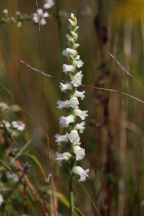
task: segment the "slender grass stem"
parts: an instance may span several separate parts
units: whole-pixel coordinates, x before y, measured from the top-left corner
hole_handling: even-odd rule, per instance
[[[70,216],[74,216],[74,197],[72,185],[72,180],[73,176],[71,174],[69,181],[69,195],[70,209]]]

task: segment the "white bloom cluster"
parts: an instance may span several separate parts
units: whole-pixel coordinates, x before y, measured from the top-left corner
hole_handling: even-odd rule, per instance
[[[25,123],[24,125],[23,121],[19,120],[20,121],[12,121],[11,123],[5,120],[4,119],[1,123],[0,121],[0,128],[5,128],[3,127],[15,129],[19,131],[23,131],[25,128]]]
[[[56,153],[56,160],[61,162],[62,161],[70,161],[72,160],[79,161],[83,159],[85,155],[85,150],[79,146],[81,145],[79,133],[83,133],[85,126],[85,122],[78,123],[79,119],[84,120],[88,115],[88,111],[82,111],[79,107],[79,102],[78,98],[83,100],[85,96],[85,91],[81,92],[77,90],[77,87],[81,86],[83,76],[82,71],[78,71],[84,64],[79,55],[77,49],[80,46],[77,42],[78,36],[77,32],[78,28],[77,24],[77,20],[73,13],[72,13],[69,20],[69,34],[66,35],[68,42],[68,48],[63,50],[63,54],[68,60],[68,64],[63,64],[63,72],[67,75],[68,81],[67,83],[60,83],[60,91],[66,93],[68,99],[64,101],[57,100],[58,107],[59,109],[66,108],[69,114],[68,116],[60,116],[59,123],[61,128],[66,128],[66,133],[63,135],[56,134],[55,138],[58,145],[64,142],[69,146],[68,151],[63,153]],[[80,175],[79,181],[85,181],[88,176],[89,169],[85,170],[81,167],[76,165],[71,169],[74,174]]]
[[[43,9],[39,8],[40,9],[37,9],[36,13],[33,13],[33,22],[36,23],[40,23],[40,25],[46,25],[47,21],[46,20],[47,17],[49,17],[49,14],[50,13],[43,11],[46,10],[47,9],[49,9],[53,7],[54,5],[54,1],[52,0],[45,0],[45,2],[43,6],[44,9],[44,10],[43,10]]]
[[[18,129],[16,130],[23,131],[25,129],[25,125],[22,121],[18,120],[20,121],[13,121],[12,124],[13,128]]]

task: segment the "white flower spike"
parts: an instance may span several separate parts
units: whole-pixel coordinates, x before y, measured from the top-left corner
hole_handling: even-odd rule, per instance
[[[79,97],[82,101],[85,97],[85,91],[78,91],[78,87],[82,85],[82,80],[83,76],[82,71],[77,70],[82,67],[84,63],[83,62],[78,54],[77,48],[80,46],[77,42],[78,36],[77,30],[78,32],[77,19],[72,13],[69,20],[69,31],[67,35],[66,33],[67,43],[68,47],[62,51],[62,54],[68,59],[67,64],[63,64],[62,71],[66,74],[67,78],[67,83],[60,83],[60,91],[66,93],[67,99],[64,101],[58,100],[57,102],[59,110],[63,108],[67,109],[68,116],[60,116],[59,123],[61,128],[67,128],[64,135],[55,135],[56,142],[59,146],[62,142],[66,142],[66,152],[62,153],[56,153],[56,160],[60,163],[61,161],[65,161],[67,170],[72,178],[73,174],[80,175],[79,181],[81,182],[85,181],[88,174],[89,169],[84,170],[83,168],[77,165],[78,161],[82,160],[85,155],[85,149],[79,146],[81,145],[79,133],[83,133],[85,126],[85,121],[78,123],[78,118],[84,120],[88,115],[88,111],[82,111],[79,107],[80,103],[79,102]]]

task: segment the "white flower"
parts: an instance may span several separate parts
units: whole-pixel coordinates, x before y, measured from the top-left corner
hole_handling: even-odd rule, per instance
[[[65,48],[67,49],[63,50],[63,52],[62,52],[64,56],[69,57],[71,55],[76,56],[77,55],[77,51],[73,49],[69,48]]]
[[[79,182],[83,182],[87,179],[85,178],[89,176],[88,175],[89,169],[84,170],[82,167],[78,166],[77,166],[73,168],[73,173],[77,175],[81,175],[80,176]]]
[[[69,106],[73,108],[78,108],[79,102],[77,98],[78,97],[72,97],[69,101]]]
[[[59,101],[57,101],[58,107],[56,107],[60,109],[64,108],[68,108],[69,106],[69,101],[68,100],[64,101],[57,100]]]
[[[88,115],[88,111],[83,111],[79,109],[75,109],[74,111],[76,116],[78,116],[82,119],[80,120],[85,120],[85,119]]]
[[[74,146],[73,151],[76,156],[76,160],[78,161],[83,159],[85,155],[85,149],[84,149],[79,146]]]
[[[56,160],[62,161],[63,160],[69,161],[68,160],[70,159],[71,155],[69,152],[65,152],[61,154],[57,152],[56,153]]]
[[[6,14],[8,14],[8,9],[3,9],[3,13]]]
[[[0,207],[4,201],[3,197],[0,193]]]
[[[85,91],[79,92],[81,91],[76,90],[76,92],[74,94],[75,97],[79,97],[83,100],[85,97]]]
[[[82,67],[84,63],[82,60],[75,60],[74,62],[77,67],[78,68]]]
[[[76,40],[78,39],[78,34],[76,32],[72,31],[71,32],[72,37]]]
[[[40,22],[41,25],[45,25],[47,23],[45,19],[46,18],[50,15],[49,14],[48,12],[43,12],[43,10],[42,9],[38,9],[36,14],[35,12],[33,15],[33,21],[36,23]]]
[[[77,49],[79,46],[79,44],[77,43],[74,44],[74,49]]]
[[[71,134],[68,134],[68,138],[71,143],[80,145],[80,138],[78,133],[77,130],[73,130],[69,133]]]
[[[19,181],[19,177],[14,173],[8,172],[7,174],[7,178],[11,179],[15,182],[18,182]]]
[[[70,126],[69,125],[69,124],[74,122],[74,116],[72,115],[70,115],[66,117],[62,116],[61,118],[60,116],[59,123],[62,128]]]
[[[13,121],[12,124],[13,127],[20,131],[23,131],[25,128],[25,124],[21,121]]]
[[[75,71],[75,67],[72,65],[63,64],[63,72],[65,73],[70,72],[74,72]]]
[[[57,102],[59,110],[60,109],[65,108],[70,108],[68,107],[74,108],[78,108],[79,102],[77,98],[76,97],[72,97],[70,100],[62,101],[58,100]]]
[[[66,37],[68,40],[73,39],[69,34],[66,34]]]
[[[80,55],[76,55],[78,56],[75,58],[74,64],[79,68],[83,66],[84,62],[81,60],[80,59]]]
[[[56,138],[55,143],[56,141],[59,146],[61,142],[68,142],[68,138],[67,135],[62,135],[56,134],[55,137]]]
[[[45,8],[43,9],[49,9],[54,6],[54,1],[52,0],[46,0],[43,7]]]
[[[68,19],[70,24],[73,26],[76,26],[76,24],[73,20],[69,19]]]
[[[84,121],[80,123],[78,123],[76,124],[75,129],[79,130],[79,133],[83,133],[83,132],[85,128],[85,122]]]
[[[62,92],[66,92],[66,90],[72,90],[72,84],[71,83],[67,83],[63,84],[65,83],[60,83],[60,88]]]
[[[78,87],[82,84],[82,80],[83,76],[82,71],[81,71],[77,73],[74,77],[71,83],[72,83],[74,87]]]

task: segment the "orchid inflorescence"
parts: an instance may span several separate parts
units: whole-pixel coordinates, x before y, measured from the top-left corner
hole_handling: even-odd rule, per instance
[[[85,155],[85,149],[80,146],[81,145],[79,133],[83,133],[85,126],[85,122],[83,121],[88,115],[88,111],[82,111],[79,107],[80,103],[78,99],[79,97],[82,101],[85,96],[85,91],[80,92],[76,89],[82,84],[82,80],[83,76],[82,71],[78,71],[84,64],[79,55],[77,49],[80,46],[77,42],[78,38],[78,34],[77,32],[79,27],[77,25],[77,19],[72,12],[69,19],[69,24],[68,29],[69,33],[66,35],[68,48],[63,50],[63,54],[68,60],[68,64],[63,64],[63,72],[66,74],[68,82],[66,83],[60,83],[60,91],[66,93],[67,100],[63,101],[59,100],[57,102],[59,109],[66,108],[67,112],[67,116],[61,116],[59,120],[59,124],[61,128],[65,128],[66,130],[65,134],[63,135],[56,134],[55,138],[58,145],[61,145],[62,142],[66,143],[66,152],[62,153],[56,153],[56,160],[64,163],[71,176],[75,174],[80,175],[79,181],[81,182],[85,181],[88,176],[89,169],[84,170],[81,166],[77,166],[77,162],[83,159]],[[83,120],[79,123],[79,119]]]

